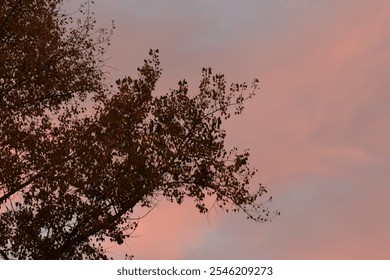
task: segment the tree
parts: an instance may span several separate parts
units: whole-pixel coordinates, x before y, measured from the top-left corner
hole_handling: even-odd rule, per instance
[[[107,240],[121,244],[136,228],[138,220],[131,215],[136,206],[152,208],[159,196],[180,204],[185,197],[192,198],[200,213],[205,213],[212,207],[219,207],[227,211],[243,211],[249,219],[263,222],[280,213],[271,211],[259,199],[267,190],[260,184],[257,188],[249,187],[250,179],[257,171],[250,167],[248,150],[240,154],[237,149],[226,151],[224,143],[226,134],[221,124],[232,114],[241,114],[245,101],[253,96],[258,86],[257,78],[252,84],[232,84],[228,90],[223,74],[213,75],[210,68],[204,68],[198,94],[190,94],[186,80],[180,81],[177,88],[164,95],[152,95],[161,72],[158,50],[151,50],[143,66],[138,69],[138,78],[126,77],[117,81],[115,90],[106,85],[103,56],[111,34],[109,29],[97,29],[87,1],[79,10],[85,17],[75,19],[61,10],[62,0],[5,0],[0,3],[0,254],[5,259],[108,259],[103,243]],[[210,206],[205,203],[206,197],[213,197],[216,202]],[[86,111],[86,104],[92,104],[93,108]]]

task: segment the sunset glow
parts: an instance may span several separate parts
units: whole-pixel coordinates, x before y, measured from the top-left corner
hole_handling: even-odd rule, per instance
[[[151,1],[122,0],[108,1],[98,0],[92,7],[99,25],[109,26],[113,19],[116,27],[107,55],[109,76],[112,80],[128,75],[134,75],[150,48],[160,50],[163,73],[156,94],[176,87],[179,80],[186,78],[192,91],[197,91],[202,67],[211,67],[216,72],[225,73],[228,82],[251,82],[255,77],[259,78],[261,87],[255,98],[249,101],[243,114],[227,123],[227,144],[243,150],[249,147],[252,166],[260,170],[252,184],[260,182],[266,186],[274,201],[268,205],[282,214],[269,223],[262,224],[249,221],[241,214],[227,214],[213,210],[207,215],[200,215],[189,198],[180,206],[162,200],[153,211],[141,220],[139,227],[125,245],[112,248],[114,258],[120,258],[127,252],[134,255],[136,259],[390,259],[390,140],[390,1],[294,1],[181,1],[177,0]]]

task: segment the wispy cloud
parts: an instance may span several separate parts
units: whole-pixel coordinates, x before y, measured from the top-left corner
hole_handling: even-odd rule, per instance
[[[261,169],[258,178],[267,185],[275,200],[270,206],[282,211],[282,215],[269,224],[257,224],[247,221],[240,215],[211,214],[212,226],[205,216],[200,216],[190,202],[179,207],[164,203],[143,220],[135,235],[141,236],[129,240],[130,251],[140,258],[248,258],[298,259],[388,258],[390,226],[388,222],[390,213],[388,184],[390,163],[390,147],[388,143],[390,127],[390,79],[390,5],[388,1],[207,1],[171,1],[97,1],[95,8],[98,17],[115,19],[117,28],[112,43],[110,64],[118,69],[112,76],[131,74],[142,61],[149,48],[161,48],[163,76],[158,89],[164,91],[174,86],[179,79],[187,78],[195,91],[202,66],[211,66],[217,71],[226,73],[229,81],[249,81],[257,75],[260,79],[262,88],[258,96],[248,104],[243,116],[228,124],[228,145],[251,149],[253,165]]]

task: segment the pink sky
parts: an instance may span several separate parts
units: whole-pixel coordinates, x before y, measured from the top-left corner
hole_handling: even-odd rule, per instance
[[[243,149],[250,148],[252,165],[261,171],[252,183],[263,182],[275,200],[270,206],[283,213],[270,223],[260,224],[248,221],[243,214],[227,214],[212,212],[209,216],[199,215],[190,199],[181,206],[161,201],[155,210],[142,220],[139,228],[125,246],[111,248],[114,258],[128,251],[138,259],[390,259],[390,253],[390,28],[390,2],[349,0],[339,1],[257,1],[253,0],[235,1],[192,1],[172,0],[168,1],[98,0],[93,8],[100,25],[107,26],[114,20],[116,28],[108,55],[112,79],[135,74],[150,48],[160,48],[163,75],[158,85],[158,91],[165,92],[176,86],[178,80],[186,78],[192,89],[197,90],[202,67],[212,67],[215,72],[225,73],[229,82],[251,81],[255,76],[261,80],[261,90],[255,98],[248,103],[243,115],[227,123],[228,145]]]

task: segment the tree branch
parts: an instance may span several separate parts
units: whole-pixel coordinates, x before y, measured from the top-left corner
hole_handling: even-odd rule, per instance
[[[9,260],[8,256],[7,255],[4,250],[0,249],[0,254],[4,260]]]

